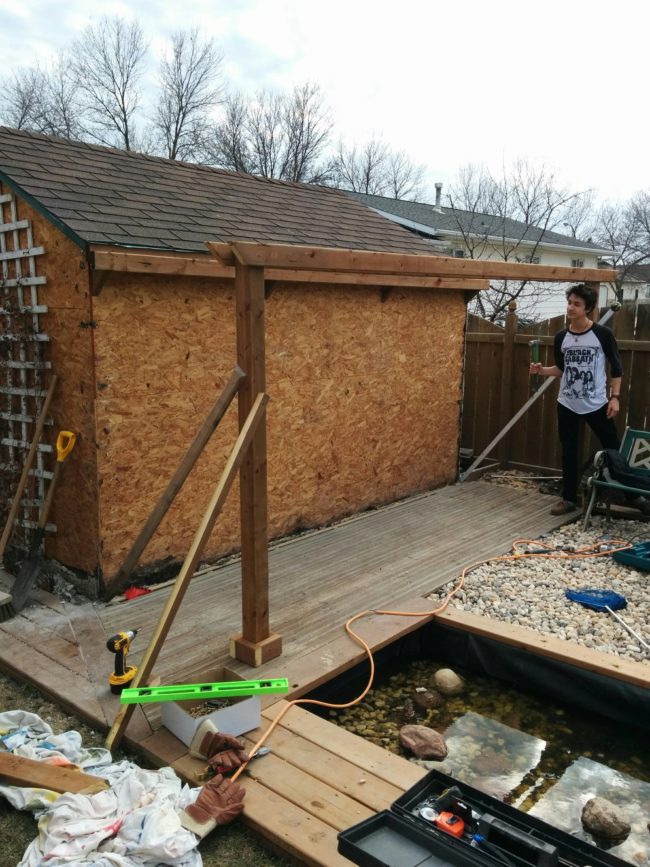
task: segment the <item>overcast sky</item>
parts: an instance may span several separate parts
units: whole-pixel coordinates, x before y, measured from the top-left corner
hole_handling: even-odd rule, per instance
[[[104,15],[138,16],[149,42],[153,62],[173,30],[199,26],[204,35],[216,37],[225,55],[225,74],[232,87],[248,92],[267,87],[285,90],[308,81],[319,84],[332,109],[335,133],[347,143],[364,142],[374,135],[427,167],[428,182],[451,182],[460,167],[470,162],[487,164],[493,171],[521,156],[551,169],[573,190],[595,188],[601,199],[624,199],[641,189],[650,189],[650,157],[645,135],[649,81],[647,51],[650,5],[642,0],[560,0],[506,0],[451,2],[408,0],[330,0],[318,4],[310,0],[186,0],[182,3],[147,0],[96,0],[92,4],[75,0],[0,0],[0,54],[3,71],[52,58],[84,28]]]

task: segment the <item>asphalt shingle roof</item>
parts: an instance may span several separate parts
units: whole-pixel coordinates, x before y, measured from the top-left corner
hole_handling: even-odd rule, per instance
[[[603,250],[598,245],[552,231],[546,230],[512,219],[442,206],[438,208],[431,204],[396,199],[354,192],[348,194],[371,208],[382,211],[441,232],[473,234],[479,237],[487,236],[528,241],[534,244],[544,243],[596,251]]]
[[[274,180],[136,154],[109,148],[0,127],[0,179],[24,195],[40,211],[60,224],[79,242],[172,251],[206,252],[205,241],[249,240],[398,252],[434,253],[432,246],[336,189]]]

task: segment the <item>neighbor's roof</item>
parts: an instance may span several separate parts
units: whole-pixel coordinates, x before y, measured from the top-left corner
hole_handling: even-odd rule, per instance
[[[147,156],[0,127],[0,178],[82,246],[86,243],[171,251],[206,252],[204,241],[249,240],[342,248],[355,248],[390,252],[433,253],[433,246],[339,191],[330,188],[290,183]]]
[[[472,235],[481,238],[492,237],[528,242],[533,245],[544,244],[588,251],[598,254],[612,252],[590,242],[581,240],[556,232],[542,229],[513,219],[453,208],[411,201],[401,200],[351,191],[350,195],[369,207],[410,223],[412,229],[434,229],[433,234],[444,236]]]

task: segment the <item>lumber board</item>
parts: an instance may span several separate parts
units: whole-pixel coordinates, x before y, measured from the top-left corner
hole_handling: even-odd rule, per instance
[[[310,867],[350,867],[350,861],[338,854],[337,848],[338,842],[336,829],[279,795],[256,780],[241,778],[242,785],[246,788],[245,806],[243,816],[246,824],[283,852]]]
[[[610,282],[616,279],[617,272],[613,269],[593,269],[506,262],[495,260],[478,260],[422,254],[390,253],[373,251],[240,241],[230,243],[233,258],[229,258],[224,249],[225,245],[208,242],[207,246],[226,266],[235,261],[248,266],[275,269],[285,269],[359,272],[385,274],[403,274],[493,279],[516,279],[546,282],[569,281]]]
[[[315,744],[327,744],[327,749],[334,752],[342,759],[365,770],[387,783],[403,791],[418,782],[427,773],[423,768],[373,744],[299,706],[293,706],[281,720],[280,725],[285,729]],[[285,699],[261,711],[264,720],[271,723],[287,703]],[[272,733],[269,739],[269,745],[273,748]]]
[[[109,784],[101,778],[87,774],[77,768],[63,767],[5,752],[0,754],[0,778],[7,784],[20,787],[40,788],[60,793],[78,793],[93,794],[109,788]]]
[[[613,677],[635,685],[650,689],[650,666],[579,645],[573,642],[538,633],[516,625],[480,616],[454,608],[450,608],[434,618],[447,625],[502,642],[512,646],[580,668],[609,677]]]
[[[337,739],[327,739],[318,744],[285,728],[280,724],[272,732],[264,746],[270,746],[273,755],[290,764],[309,769],[309,773],[318,781],[338,790],[375,812],[386,808],[403,793],[404,789],[388,782],[364,767],[344,759],[336,753]],[[268,728],[270,724],[266,719],[260,728],[246,734],[244,741],[250,750]],[[258,764],[266,760],[266,756],[252,762],[245,773],[255,775],[255,769]]]

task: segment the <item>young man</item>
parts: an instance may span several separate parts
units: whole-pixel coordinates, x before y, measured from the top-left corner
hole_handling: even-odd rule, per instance
[[[570,288],[567,293],[567,313],[568,327],[555,335],[554,344],[555,365],[547,367],[535,362],[530,365],[530,374],[561,377],[558,399],[558,430],[562,448],[563,485],[562,498],[550,511],[555,516],[575,511],[579,478],[578,455],[578,439],[581,419],[585,420],[598,438],[603,448],[618,449],[620,444],[614,421],[619,411],[619,400],[623,370],[615,338],[609,329],[594,322],[589,318],[597,302],[596,293],[583,283]],[[607,393],[607,363],[610,367],[611,385],[609,399]]]

